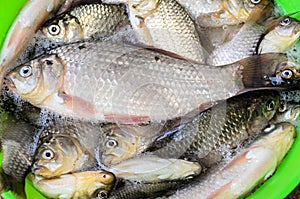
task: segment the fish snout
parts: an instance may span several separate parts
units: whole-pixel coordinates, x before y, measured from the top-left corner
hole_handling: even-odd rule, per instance
[[[12,89],[16,89],[15,83],[14,82],[16,78],[17,77],[13,74],[11,74],[7,76],[4,78],[4,83],[8,88]]]

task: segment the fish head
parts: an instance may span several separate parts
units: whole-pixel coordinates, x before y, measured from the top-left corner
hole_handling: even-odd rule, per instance
[[[292,124],[297,127],[299,126],[300,122],[300,106],[299,102],[292,102],[281,101],[280,104],[280,106],[274,117],[270,123],[277,123],[284,122],[288,122]]]
[[[56,92],[62,81],[63,70],[63,66],[59,58],[55,55],[45,55],[40,57],[29,62],[19,66],[9,72],[5,78],[5,82],[9,89],[28,100],[28,101],[32,103],[39,104],[45,100],[48,97]]]
[[[42,31],[48,40],[61,44],[78,41],[79,40],[84,37],[83,36],[83,30],[77,18],[69,14],[65,14],[65,15],[58,16],[58,17],[45,23],[46,24],[42,27]]]
[[[93,192],[93,194],[89,194],[94,198],[107,198],[109,193],[115,184],[116,178],[114,174],[110,172],[106,171],[98,171],[98,175],[95,180],[88,185],[89,189],[91,189],[91,192]]]
[[[253,132],[260,132],[266,125],[274,116],[279,107],[280,103],[279,98],[279,94],[277,93],[271,93],[268,95],[261,96],[257,98],[253,98],[251,106],[248,109],[249,115],[248,128]]]
[[[226,11],[227,10],[233,16],[230,16],[234,19],[242,21],[246,21],[248,18],[250,14],[254,9],[261,10],[265,7],[270,4],[270,0],[241,0],[243,1],[237,0],[231,0],[227,1],[223,1],[225,5],[223,5]]]
[[[158,123],[151,123],[149,124],[134,125],[118,124],[111,124],[104,126],[103,131],[103,137],[101,147],[101,162],[106,165],[116,164],[127,159],[131,158],[136,155],[142,152],[159,136],[164,129],[164,124]]]
[[[284,41],[282,43],[286,44],[288,47],[292,45],[295,41],[296,42],[300,35],[300,22],[292,18],[288,17],[286,17],[280,22],[278,26],[276,26],[274,30],[276,32],[273,34],[278,34],[276,35],[280,36],[278,37]]]
[[[76,161],[78,158],[81,152],[78,147],[70,137],[61,135],[51,135],[46,137],[41,145],[37,150],[34,163],[32,168],[32,172],[36,175],[46,177],[51,177],[56,176],[73,171],[74,166],[76,165]]]
[[[257,67],[259,66],[259,69],[252,68],[256,73],[249,72],[251,73],[244,73],[243,78],[243,82],[246,87],[279,87],[283,88],[285,87],[289,88],[294,87],[300,87],[300,64],[292,61],[288,60],[286,54],[274,53],[265,53],[263,54],[255,55],[241,60],[237,62],[243,66],[246,72],[248,66]]]
[[[105,136],[103,144],[104,150],[102,150],[102,163],[106,165],[116,164],[133,156],[138,152],[140,144],[141,145],[142,144],[139,136],[134,133],[134,129],[131,129],[130,127],[114,125],[109,128],[109,129],[105,130],[104,134]]]

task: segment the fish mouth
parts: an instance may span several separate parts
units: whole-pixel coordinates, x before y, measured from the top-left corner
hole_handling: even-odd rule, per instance
[[[13,80],[15,78],[12,76],[7,76],[9,77],[5,77],[4,80],[4,85],[5,85],[11,89],[16,89],[16,87]]]

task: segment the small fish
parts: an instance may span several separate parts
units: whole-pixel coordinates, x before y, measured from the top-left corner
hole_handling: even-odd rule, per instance
[[[68,117],[80,118],[85,120],[130,123],[160,122],[175,118],[184,116],[189,113],[198,113],[205,110],[218,102],[246,91],[267,88],[273,88],[292,87],[300,84],[299,65],[288,60],[283,54],[266,54],[249,57],[232,64],[219,67],[195,64],[185,60],[173,58],[157,52],[126,44],[107,41],[100,42],[86,42],[67,45],[55,49],[44,55],[14,69],[6,76],[6,84],[10,89],[35,106],[43,108]]]
[[[299,40],[300,34],[300,22],[292,18],[288,17],[282,20],[281,23],[272,30],[267,34],[264,37],[259,46],[258,51],[259,53],[278,52],[276,53],[283,52],[284,52],[295,43]]]
[[[123,161],[121,163],[114,165],[110,168],[108,170],[116,175],[116,177],[138,182],[148,183],[152,183],[165,181],[178,180],[182,180],[187,179],[199,174],[201,171],[201,167],[199,163],[182,160],[180,159],[164,159],[154,155],[147,154],[145,155],[137,156],[137,157]]]
[[[78,6],[58,16],[56,16],[45,23],[41,28],[47,39],[57,44],[64,44],[78,41],[83,40],[92,39],[96,39],[108,37],[112,35],[121,27],[129,23],[127,14],[125,9],[120,6],[116,5],[108,4],[88,4]]]
[[[257,186],[266,180],[272,175],[279,164],[292,145],[296,134],[296,128],[292,125],[288,123],[280,123],[275,125],[275,127],[271,132],[255,141],[248,147],[238,154],[228,163],[219,165],[197,181],[186,188],[178,191],[173,195],[169,197],[169,199],[190,198],[200,197],[201,198],[243,198]]]
[[[40,138],[40,142],[34,158],[34,163],[32,167],[32,172],[37,176],[45,178],[50,178],[73,172],[77,172],[82,170],[86,170],[97,166],[97,162],[94,153],[94,149],[98,146],[98,142],[97,135],[102,131],[95,126],[91,125],[89,126],[79,122],[75,125],[71,124],[65,124],[53,125],[48,127],[42,131]]]
[[[147,147],[149,147],[152,142],[159,136],[165,127],[161,124],[136,125],[108,124],[103,126],[102,131],[103,131],[100,146],[100,159],[101,163],[107,166],[112,165],[119,163],[136,155],[145,151]]]
[[[264,93],[260,92],[248,93],[229,99],[225,102],[218,104],[204,112],[201,113],[191,121],[183,125],[183,127],[166,138],[160,139],[157,140],[150,149],[155,154],[163,158],[185,158],[200,162],[203,166],[211,166],[226,156],[237,147],[241,145],[246,141],[256,136],[267,126],[269,121],[272,119],[279,107],[279,92],[264,92]],[[224,152],[226,150],[226,155]]]
[[[62,175],[54,178],[44,179],[46,178],[41,178],[32,174],[30,174],[28,178],[32,183],[37,190],[43,194],[48,198],[83,199],[88,199],[97,197],[98,195],[101,196],[107,195],[114,185],[115,181],[115,176],[111,173],[105,171],[99,170],[101,171],[87,171],[81,172]]]
[[[198,1],[192,0],[177,0],[191,15],[197,21],[200,26],[207,27],[220,27],[224,25],[234,25],[245,22],[248,18],[253,9],[258,6],[265,6],[271,4],[271,1],[267,0],[196,0]]]
[[[188,181],[187,180],[183,180],[181,181],[160,182],[156,183],[141,183],[125,182],[124,186],[118,187],[112,191],[108,198],[111,199],[136,199],[152,197],[164,195],[169,194],[173,192],[177,189],[181,187],[186,183],[188,183]],[[105,197],[100,197],[100,199],[105,199]]]
[[[152,47],[161,49],[176,54],[175,56],[179,56],[199,63],[204,63],[205,59],[205,54],[193,21],[183,7],[174,0],[127,0],[130,22],[135,32],[139,42]]]

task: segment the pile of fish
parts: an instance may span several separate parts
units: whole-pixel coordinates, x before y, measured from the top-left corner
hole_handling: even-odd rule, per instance
[[[294,13],[279,16],[271,0],[106,0],[102,2],[82,0],[31,0],[24,6],[10,29],[0,55],[0,78],[2,89],[0,97],[1,145],[3,156],[0,183],[1,193],[11,189],[18,198],[30,198],[24,191],[25,179],[29,180],[35,188],[47,198],[175,198],[238,198],[247,196],[258,186],[271,176],[291,147],[297,134],[300,117],[300,64],[289,55],[300,36],[300,22],[292,18]]]

